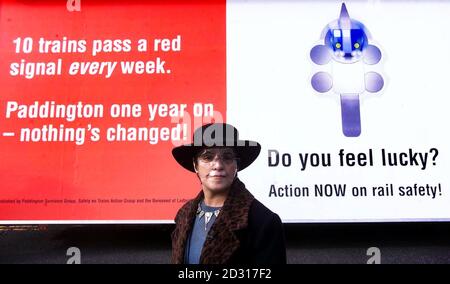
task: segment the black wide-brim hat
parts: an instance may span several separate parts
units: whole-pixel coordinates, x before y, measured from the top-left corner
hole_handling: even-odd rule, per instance
[[[238,166],[238,171],[243,170],[256,160],[261,150],[261,146],[258,142],[247,140],[239,140],[239,134],[237,129],[232,125],[224,123],[213,123],[204,125],[196,129],[193,135],[193,141],[192,143],[176,147],[172,150],[172,154],[176,161],[186,169],[192,172],[196,172],[193,164],[194,158],[200,150],[207,148],[218,147],[223,147],[232,148],[235,152],[239,159]]]

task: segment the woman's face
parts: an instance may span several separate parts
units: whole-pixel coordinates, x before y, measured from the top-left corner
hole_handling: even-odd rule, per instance
[[[203,189],[218,193],[229,189],[237,173],[237,158],[235,153],[232,148],[208,148],[203,150],[197,155],[195,168],[203,186]]]

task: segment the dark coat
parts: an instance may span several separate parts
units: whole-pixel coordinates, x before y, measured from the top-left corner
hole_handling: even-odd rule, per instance
[[[233,183],[228,196],[219,215],[207,235],[200,258],[200,264],[286,264],[286,253],[283,226],[278,215],[274,213],[253,197],[240,180],[236,179]],[[196,198],[187,202],[178,212],[175,219],[176,227],[172,234],[172,263],[179,264],[184,263],[185,250],[188,237],[192,230],[199,202],[204,198],[202,190]]]

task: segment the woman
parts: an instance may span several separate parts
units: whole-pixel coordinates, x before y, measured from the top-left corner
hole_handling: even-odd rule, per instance
[[[286,254],[283,227],[279,216],[271,211],[258,201],[254,197],[237,177],[237,172],[246,168],[258,157],[261,147],[258,143],[253,141],[239,140],[237,129],[228,124],[221,123],[203,125],[194,132],[193,143],[177,147],[172,150],[172,154],[179,164],[189,171],[196,173],[201,183],[201,190],[197,197],[187,202],[178,212],[175,219],[176,226],[172,236],[172,262],[178,264],[182,263],[187,264],[286,264]]]

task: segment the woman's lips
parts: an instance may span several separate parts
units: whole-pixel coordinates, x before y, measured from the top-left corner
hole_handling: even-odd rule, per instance
[[[226,174],[224,173],[209,173],[208,177],[209,175],[209,177],[222,178],[226,177]]]

